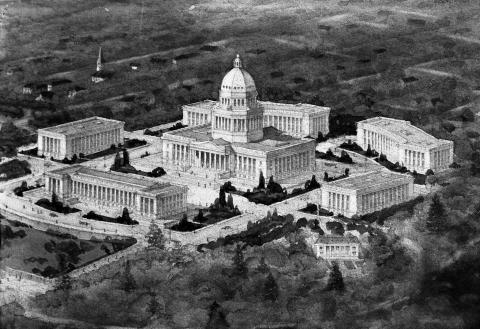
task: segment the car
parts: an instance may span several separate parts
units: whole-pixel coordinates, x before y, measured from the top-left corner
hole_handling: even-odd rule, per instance
[[[48,214],[52,217],[57,217],[59,216],[55,213],[51,213],[53,212],[50,213]]]

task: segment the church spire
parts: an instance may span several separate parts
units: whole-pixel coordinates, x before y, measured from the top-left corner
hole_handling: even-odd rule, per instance
[[[242,68],[242,63],[240,57],[239,53],[238,55],[237,53],[236,57],[233,62],[233,66],[236,68]]]
[[[99,50],[99,54],[98,54],[96,70],[98,71],[102,71],[104,66],[104,62],[105,62],[103,55],[102,47],[100,47]]]

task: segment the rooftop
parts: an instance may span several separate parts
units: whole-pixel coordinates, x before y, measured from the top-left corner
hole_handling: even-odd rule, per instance
[[[267,151],[273,151],[283,147],[286,147],[305,143],[310,141],[306,140],[292,137],[293,136],[283,134],[282,132],[277,129],[273,127],[267,127],[263,129],[263,139],[259,141],[255,142],[247,143],[233,143],[234,146],[252,150]]]
[[[59,175],[67,174],[70,175],[91,176],[105,181],[112,181],[116,183],[120,183],[127,186],[134,187],[145,193],[158,194],[161,192],[167,192],[176,187],[176,186],[163,182],[159,182],[151,178],[136,175],[110,171],[103,171],[79,165],[73,165],[54,170],[48,173]]]
[[[317,239],[316,243],[325,244],[333,244],[352,243],[359,243],[359,239],[355,236],[351,235],[342,236],[336,235],[323,235],[325,236],[321,236]]]
[[[237,147],[254,150],[268,151],[272,151],[282,147],[305,143],[306,140],[295,138],[288,135],[282,134],[282,132],[273,127],[269,127],[263,128],[263,132],[264,136],[262,140],[249,143],[230,143],[222,139],[213,139],[211,131],[211,124],[208,124],[199,126],[189,127],[165,133],[166,134],[182,137],[197,142],[211,142],[216,145],[230,145]]]
[[[111,126],[116,126],[124,123],[121,121],[114,120],[95,116],[80,120],[66,123],[55,126],[44,128],[38,130],[39,132],[43,131],[67,135],[74,135],[79,133],[86,134],[92,133],[98,131],[102,131],[106,129]]]
[[[292,111],[299,112],[307,114],[312,113],[316,113],[320,111],[330,111],[330,107],[326,107],[309,104],[298,103],[296,104],[278,103],[266,101],[257,101],[265,110],[279,110]]]
[[[352,176],[342,179],[336,180],[325,185],[329,186],[333,186],[341,188],[357,190],[379,186],[389,186],[393,183],[399,182],[398,183],[414,179],[410,175],[391,172],[386,170],[379,171],[373,171]]]
[[[186,107],[191,107],[200,108],[204,109],[209,110],[213,109],[218,103],[217,101],[209,100],[203,100],[205,101],[200,101],[198,102],[185,105],[183,106]]]
[[[402,140],[403,143],[414,144],[421,146],[432,145],[437,144],[440,142],[444,142],[445,140],[438,139],[417,127],[413,125],[408,121],[389,118],[383,117],[375,117],[366,120],[360,121],[359,124],[366,124],[377,127],[380,129],[383,129],[395,135]]]

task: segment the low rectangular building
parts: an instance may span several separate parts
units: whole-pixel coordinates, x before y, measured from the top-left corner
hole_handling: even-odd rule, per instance
[[[108,149],[113,145],[123,144],[124,140],[124,122],[95,116],[88,118],[38,130],[38,140],[37,144],[39,156],[51,157],[58,159],[71,158],[75,153],[77,156],[84,155],[88,155]]]
[[[350,217],[354,215],[362,215],[370,213],[407,201],[413,197],[413,184],[414,178],[407,174],[400,174],[385,170],[370,172],[327,183],[322,186],[322,191],[321,206],[326,209],[335,213]]]
[[[110,171],[102,171],[79,165],[74,165],[47,172],[45,180],[45,190],[49,193],[55,193],[61,201],[74,206],[79,202],[87,205],[89,209],[96,211],[111,217],[115,217],[121,215],[123,208],[127,208],[134,218],[146,220],[156,219],[168,221],[179,219],[186,212],[187,194],[188,187],[174,185],[167,183],[161,183],[151,178],[141,176]]]
[[[328,260],[333,260],[337,259],[342,260],[354,260],[359,259],[360,242],[359,242],[358,238],[352,235],[344,236],[328,235],[326,236],[320,236],[314,244],[314,251],[317,258],[322,258]]]
[[[423,174],[429,169],[435,172],[441,171],[447,169],[453,162],[453,149],[454,145],[453,141],[448,140],[438,139],[433,136],[414,126],[408,121],[382,117],[376,117],[358,122],[357,129],[357,144],[365,150],[370,146],[371,149],[385,155],[390,162],[395,163],[397,162],[411,171],[416,171]]]

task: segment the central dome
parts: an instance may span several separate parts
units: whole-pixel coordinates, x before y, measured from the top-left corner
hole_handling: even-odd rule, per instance
[[[256,91],[255,83],[252,77],[242,66],[241,60],[238,54],[234,61],[234,66],[224,77],[222,81],[221,89],[224,91],[239,92],[249,92]]]
[[[222,105],[237,107],[240,106],[251,106],[256,102],[257,92],[254,80],[250,74],[242,67],[242,63],[239,55],[238,54],[233,62],[233,67],[224,77],[221,84],[220,93],[220,101]]]

